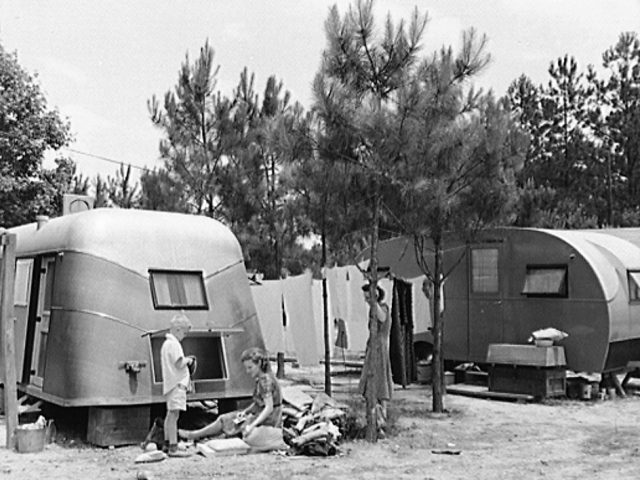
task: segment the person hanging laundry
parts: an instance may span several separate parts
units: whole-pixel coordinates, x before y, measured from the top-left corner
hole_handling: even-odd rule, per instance
[[[369,331],[373,330],[371,322],[378,321],[378,334],[376,338],[369,337],[366,347],[364,365],[359,384],[359,392],[365,399],[371,384],[370,378],[377,372],[382,376],[377,385],[374,394],[377,401],[376,412],[379,427],[382,431],[386,423],[387,417],[387,405],[392,395],[393,387],[389,349],[391,325],[391,312],[389,306],[384,302],[385,294],[383,288],[377,287],[375,295],[375,307],[369,314]],[[380,348],[379,363],[374,365],[371,358],[375,347]],[[367,302],[369,302],[371,291],[369,283],[362,287]]]

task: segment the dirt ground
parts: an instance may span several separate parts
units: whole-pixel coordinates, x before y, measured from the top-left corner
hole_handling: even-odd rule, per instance
[[[362,441],[342,442],[340,455],[326,458],[286,456],[272,453],[208,458],[197,455],[184,459],[170,459],[154,464],[134,464],[134,459],[142,450],[134,446],[111,449],[94,448],[79,443],[49,444],[43,452],[23,454],[0,449],[0,478],[21,480],[38,479],[136,479],[140,471],[145,471],[148,478],[169,480],[198,479],[366,479],[377,478],[445,480],[450,479],[640,479],[640,397],[631,391],[625,399],[585,401],[555,400],[538,403],[520,403],[481,399],[452,395],[446,397],[447,414],[430,414],[431,400],[430,387],[414,385],[407,389],[396,389],[390,411],[393,427],[388,437],[373,444]],[[288,380],[308,385],[310,395],[322,388],[322,369],[288,369]],[[346,401],[356,396],[357,376],[340,375],[333,378],[336,399]],[[438,449],[460,450],[458,455],[434,453]]]

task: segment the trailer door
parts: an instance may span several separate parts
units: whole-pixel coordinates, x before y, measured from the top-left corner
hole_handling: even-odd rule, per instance
[[[33,352],[31,362],[31,373],[30,382],[34,385],[42,388],[46,361],[47,346],[51,309],[51,303],[55,272],[55,256],[43,258],[41,264],[36,316],[36,321],[34,335]]]
[[[469,263],[469,300],[468,304],[469,312],[469,360],[476,362],[485,362],[489,343],[503,343],[503,321],[500,270],[502,251],[502,242],[493,243],[470,246]]]

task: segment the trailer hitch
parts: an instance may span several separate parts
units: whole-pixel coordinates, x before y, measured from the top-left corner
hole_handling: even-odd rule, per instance
[[[125,372],[131,375],[135,375],[139,373],[142,369],[147,366],[147,362],[143,361],[122,361],[118,363],[118,368],[125,370]]]

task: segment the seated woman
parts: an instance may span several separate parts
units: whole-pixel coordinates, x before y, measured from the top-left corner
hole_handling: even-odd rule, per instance
[[[248,437],[256,427],[261,426],[282,427],[282,396],[279,384],[270,368],[268,357],[264,351],[258,348],[252,348],[242,352],[241,359],[246,371],[255,381],[253,396],[253,402],[245,409],[220,415],[214,422],[198,430],[188,430],[178,429],[178,435],[182,438],[192,440],[223,434],[227,437],[239,436]]]

